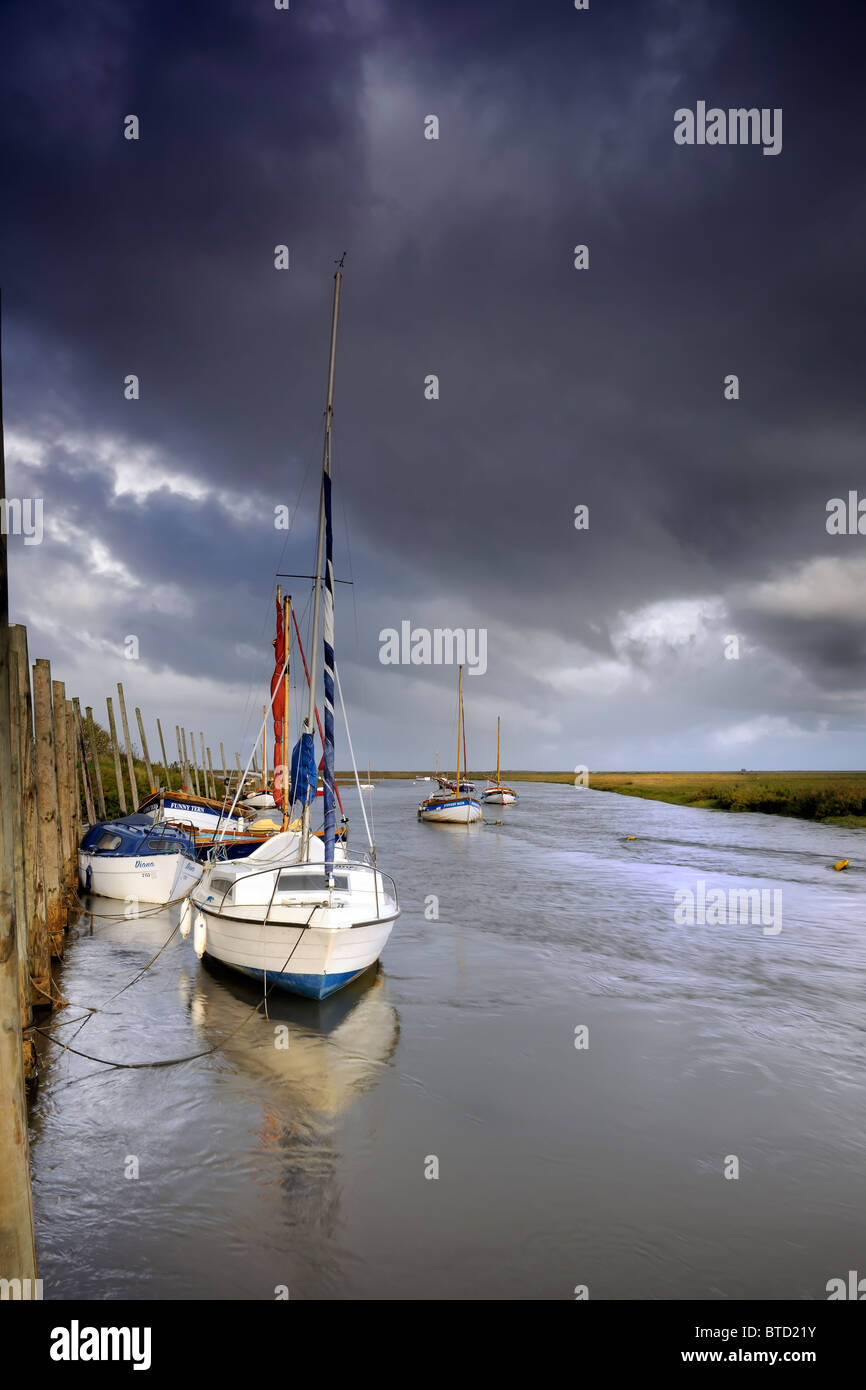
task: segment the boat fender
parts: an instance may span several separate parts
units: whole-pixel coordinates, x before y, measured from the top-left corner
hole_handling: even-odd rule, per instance
[[[182,907],[179,919],[179,926],[180,934],[183,939],[187,938],[191,929],[192,907],[191,899],[187,898]]]
[[[846,869],[849,865],[850,860],[845,859],[839,861],[834,864],[834,870],[839,871]]]
[[[195,953],[200,960],[206,952],[206,923],[202,914],[198,913],[195,919],[193,941]]]

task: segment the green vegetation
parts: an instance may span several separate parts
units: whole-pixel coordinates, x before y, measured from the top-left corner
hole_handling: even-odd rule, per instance
[[[766,812],[851,826],[866,826],[866,772],[686,772],[680,773],[590,773],[589,785],[595,789],[717,810]]]
[[[106,818],[110,819],[121,813],[115,771],[114,760],[108,731],[94,721],[95,738],[106,809]],[[133,756],[133,762],[139,803],[150,793],[151,789],[143,759]],[[125,751],[120,749],[121,772],[127,804],[127,813],[131,813],[133,809],[130,797],[128,768]],[[180,786],[181,776],[176,763],[170,765],[171,783],[175,789]],[[154,766],[154,776],[164,783],[164,774],[161,764]],[[95,785],[93,791],[95,805],[97,800]],[[86,809],[82,804],[82,813],[86,818]]]

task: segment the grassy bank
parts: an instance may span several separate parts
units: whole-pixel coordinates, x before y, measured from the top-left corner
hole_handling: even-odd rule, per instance
[[[860,772],[740,772],[590,773],[590,785],[595,789],[717,810],[762,812],[830,822],[836,824],[866,827],[866,773]]]
[[[866,772],[698,772],[593,772],[589,774],[589,786],[594,789],[708,809],[732,811],[755,811],[823,821],[845,826],[866,827]],[[529,781],[573,785],[574,772],[518,771],[509,769],[502,772],[502,781],[510,783]],[[374,779],[413,778],[414,772],[373,772]],[[481,787],[488,774],[469,771],[468,778]]]

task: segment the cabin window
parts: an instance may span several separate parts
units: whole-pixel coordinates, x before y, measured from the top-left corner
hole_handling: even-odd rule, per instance
[[[146,842],[146,850],[153,853],[175,853],[181,846],[177,840],[159,838],[157,839],[151,839]]]
[[[94,848],[98,850],[112,851],[118,848],[122,843],[122,837],[112,832],[104,832],[99,838]]]
[[[278,892],[290,892],[324,891],[327,885],[324,869],[319,873],[285,873],[280,875],[278,886]],[[337,889],[348,890],[348,875],[344,873],[338,873],[334,876]]]
[[[212,878],[210,884],[211,892],[216,896],[221,896],[233,887],[233,880],[227,880],[219,878]]]

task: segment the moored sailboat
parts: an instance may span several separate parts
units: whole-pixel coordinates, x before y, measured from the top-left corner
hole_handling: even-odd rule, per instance
[[[518,799],[518,795],[510,788],[501,784],[500,759],[501,718],[497,717],[497,765],[495,782],[489,780],[488,786],[482,793],[482,801],[489,804],[498,804],[505,805],[515,803]]]
[[[302,804],[301,828],[279,832],[244,859],[212,863],[192,898],[196,906],[195,945],[198,956],[208,955],[239,971],[299,994],[323,999],[350,982],[377,962],[399,913],[395,882],[377,868],[372,841],[369,860],[350,861],[336,839],[336,797],[334,775],[334,698],[340,682],[334,656],[334,586],[332,545],[330,449],[336,347],[342,267],[341,260],[335,278],[317,543],[308,710],[292,755],[291,797]],[[319,621],[323,648],[324,707],[323,760],[324,835],[320,842],[311,831],[310,818],[315,799],[317,772],[313,748]]]
[[[481,818],[481,804],[463,789],[467,784],[461,783],[460,770],[461,742],[461,734],[463,726],[462,664],[459,668],[458,685],[458,727],[457,750],[457,773],[456,782],[447,784],[449,789],[433,795],[421,803],[418,808],[418,818],[433,823],[446,823],[469,824],[473,823]]]

